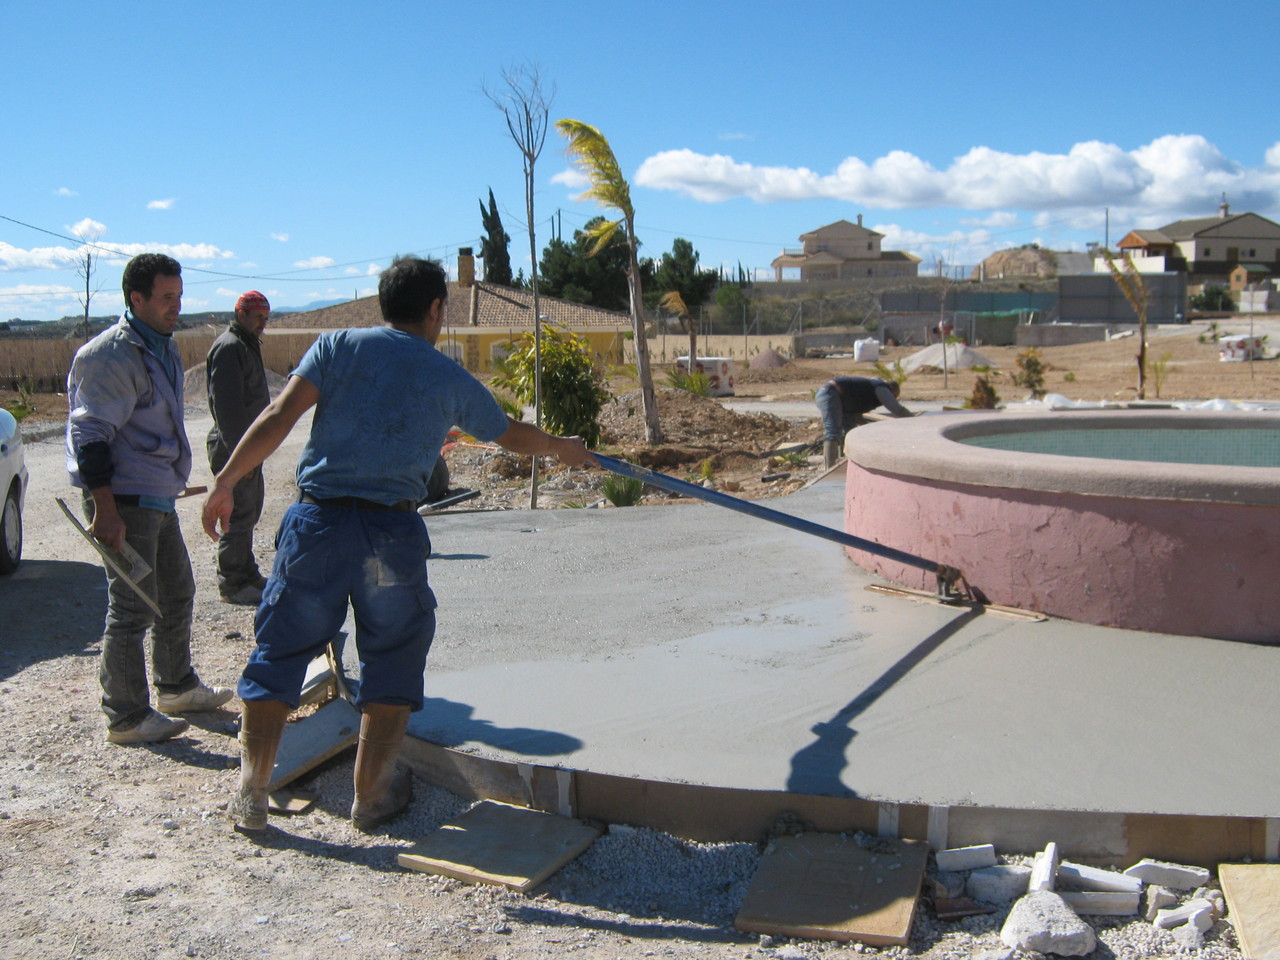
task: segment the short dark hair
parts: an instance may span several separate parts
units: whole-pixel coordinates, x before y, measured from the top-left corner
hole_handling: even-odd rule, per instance
[[[410,256],[398,256],[380,276],[378,297],[382,318],[389,323],[417,325],[423,322],[435,300],[447,301],[448,292],[447,281],[443,266],[436,260]]]
[[[174,258],[158,253],[146,253],[136,256],[128,262],[123,272],[122,287],[126,308],[132,308],[131,292],[139,292],[148,300],[152,294],[156,275],[181,276],[181,265]]]

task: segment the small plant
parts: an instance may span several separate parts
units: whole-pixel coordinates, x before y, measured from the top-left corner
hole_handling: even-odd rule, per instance
[[[1156,399],[1160,398],[1162,387],[1169,373],[1175,372],[1177,368],[1170,365],[1171,353],[1165,352],[1160,358],[1151,362],[1150,371]]]
[[[17,385],[18,400],[7,408],[9,413],[19,422],[36,411],[33,395],[33,386],[30,379],[26,378]]]
[[[1069,371],[1065,373],[1063,378],[1065,382],[1074,383],[1076,380],[1076,376],[1073,372]]]
[[[503,412],[517,420],[523,419],[523,408],[519,401],[507,393],[491,390]]]
[[[690,472],[690,480],[696,482],[713,480],[715,476],[714,460],[709,457],[700,462],[696,470]]]
[[[668,385],[675,389],[682,390],[698,396],[710,396],[710,378],[706,373],[696,371],[692,373],[687,373],[673,368],[667,372]]]
[[[983,375],[976,377],[971,395],[965,402],[965,407],[971,409],[996,409],[1000,401],[1000,397],[987,376]]]
[[[874,363],[874,369],[878,377],[883,380],[901,385],[908,379],[909,373],[903,369],[902,363],[901,359],[895,360],[892,369],[880,362]]]
[[[1012,382],[1017,386],[1024,387],[1030,391],[1032,397],[1037,399],[1045,395],[1044,379],[1045,367],[1039,350],[1034,347],[1029,347],[1017,356],[1016,361],[1018,372],[1012,375]]]
[[[603,482],[601,490],[605,498],[616,507],[634,506],[640,502],[643,495],[644,483],[637,478],[624,476],[616,474],[610,474]]]
[[[771,462],[779,466],[802,467],[807,466],[808,461],[806,452],[803,450],[794,450],[779,454],[771,458]]]
[[[1198,340],[1201,343],[1216,343],[1220,336],[1219,327],[1217,321],[1211,321],[1207,330],[1199,335]]]

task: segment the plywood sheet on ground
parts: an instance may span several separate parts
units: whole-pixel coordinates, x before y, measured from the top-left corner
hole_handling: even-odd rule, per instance
[[[587,849],[600,833],[599,829],[574,819],[492,801],[483,801],[421,842],[413,851],[398,856],[400,866],[452,877],[463,881],[493,883],[526,893]]]
[[[749,932],[859,942],[874,946],[907,945],[929,849],[925,842],[872,839],[864,844],[844,835],[812,833],[778,839],[762,858],[737,917],[736,927]]]
[[[268,790],[275,791],[355,743],[359,736],[360,712],[351,704],[344,700],[336,700],[327,704],[311,715],[296,723],[287,724],[279,747]]]
[[[1218,869],[1219,878],[1228,906],[1229,915],[1240,943],[1242,953],[1251,960],[1280,960],[1280,864],[1262,863],[1258,864],[1221,864]]]

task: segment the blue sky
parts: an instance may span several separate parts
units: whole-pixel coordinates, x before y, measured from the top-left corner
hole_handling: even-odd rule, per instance
[[[704,266],[760,270],[807,230],[857,215],[885,236],[884,247],[969,266],[996,249],[1033,242],[1073,250],[1108,237],[1113,244],[1129,229],[1215,213],[1224,192],[1233,210],[1280,219],[1280,127],[1270,101],[1280,85],[1280,5],[1271,0],[1235,3],[1228,12],[1204,1],[1101,5],[1024,2],[696,2],[470,3],[74,3],[6,4],[0,32],[12,40],[0,61],[4,147],[0,157],[0,318],[50,319],[79,312],[78,237],[93,237],[112,250],[94,278],[93,314],[119,310],[119,272],[128,256],[146,249],[169,252],[184,263],[185,312],[229,309],[240,291],[260,288],[280,308],[374,292],[377,272],[398,252],[437,256],[453,268],[458,247],[480,244],[480,202],[492,187],[511,241],[513,266],[528,268],[521,157],[483,88],[500,89],[502,68],[533,62],[556,89],[550,120],[569,117],[593,124],[609,139],[631,186],[643,254],[660,256],[677,236],[692,240]],[[593,216],[552,129],[536,167],[535,218],[540,252],[557,222],[566,236]]]

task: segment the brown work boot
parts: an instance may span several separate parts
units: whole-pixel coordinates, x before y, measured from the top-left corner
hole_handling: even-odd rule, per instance
[[[288,704],[278,701],[244,701],[239,738],[242,749],[240,788],[228,807],[229,814],[241,830],[257,831],[266,828],[268,817],[268,787],[283,729],[291,708]]]
[[[410,713],[409,706],[368,703],[363,706],[361,726],[354,776],[355,798],[351,808],[352,825],[363,832],[369,832],[398,815],[408,806],[412,796],[412,773],[396,763],[404,737]]]

